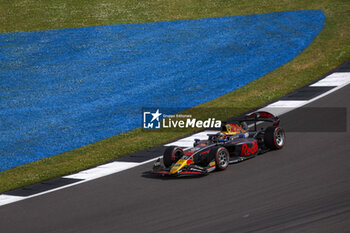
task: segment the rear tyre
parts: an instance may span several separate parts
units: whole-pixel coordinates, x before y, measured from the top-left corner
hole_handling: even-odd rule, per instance
[[[215,158],[216,165],[216,169],[220,171],[224,170],[228,167],[229,163],[229,154],[228,150],[224,147],[214,147],[210,152],[210,156],[211,158]]]
[[[163,155],[163,162],[165,167],[169,167],[178,160],[184,155],[182,148],[175,146],[171,146],[167,148],[166,149]]]
[[[276,150],[282,149],[285,144],[286,139],[285,132],[283,129],[284,128],[272,126],[266,129],[264,137],[264,142],[265,144],[269,149]]]

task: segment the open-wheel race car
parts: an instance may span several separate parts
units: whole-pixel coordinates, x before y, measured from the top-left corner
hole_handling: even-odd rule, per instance
[[[179,176],[188,175],[204,175],[215,170],[225,170],[230,163],[235,163],[252,158],[258,155],[271,150],[277,150],[282,149],[285,144],[286,138],[284,129],[279,126],[280,119],[272,114],[267,112],[256,112],[247,115],[233,123],[222,123],[220,132],[213,134],[208,134],[208,140],[203,140],[195,139],[193,147],[185,150],[177,146],[173,146],[167,147],[163,155],[163,167],[159,158],[153,166],[153,173],[161,175]],[[257,129],[258,123],[268,124],[268,126]],[[248,126],[248,123],[253,123],[251,126],[251,131]]]

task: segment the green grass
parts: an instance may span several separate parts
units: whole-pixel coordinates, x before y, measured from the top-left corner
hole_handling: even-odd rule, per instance
[[[229,110],[218,113],[214,117],[222,119],[228,118],[240,112],[230,109],[239,108],[254,108],[260,105],[273,100],[310,82],[350,58],[350,2],[346,0],[289,1],[273,0],[268,1],[258,0],[245,1],[241,0],[214,1],[184,0],[161,1],[157,0],[142,1],[136,0],[74,0],[63,0],[59,1],[49,0],[0,0],[0,32],[13,32],[65,28],[112,24],[146,22],[186,19],[190,19],[263,13],[280,11],[295,10],[322,9],[327,18],[325,28],[305,51],[290,62],[259,79],[233,92],[224,95],[214,100],[201,105],[201,109],[208,107],[208,111],[198,113],[200,118],[213,117],[210,108],[223,108],[228,107]],[[9,190],[73,172],[106,162],[133,152],[165,143],[193,132],[193,129],[169,132],[170,131],[144,131],[137,129],[130,132],[112,137],[102,141],[68,152],[8,170],[0,173],[0,193]]]

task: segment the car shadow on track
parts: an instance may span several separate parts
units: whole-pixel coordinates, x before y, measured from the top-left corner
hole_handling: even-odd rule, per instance
[[[165,176],[157,174],[155,174],[151,171],[146,171],[142,173],[141,177],[151,179],[155,179],[170,180],[187,179],[197,179],[202,178],[208,175],[203,175],[187,176]]]

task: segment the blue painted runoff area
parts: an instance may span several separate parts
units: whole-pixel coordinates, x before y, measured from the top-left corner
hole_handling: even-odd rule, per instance
[[[142,126],[142,107],[192,107],[214,99],[245,85],[272,71],[292,59],[307,48],[324,26],[325,17],[321,10],[306,10],[252,15],[163,22],[114,25],[0,34],[0,172],[4,170],[74,149]]]

